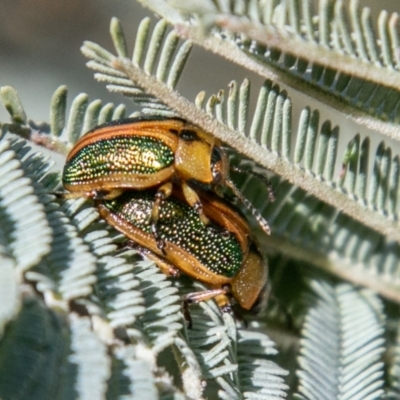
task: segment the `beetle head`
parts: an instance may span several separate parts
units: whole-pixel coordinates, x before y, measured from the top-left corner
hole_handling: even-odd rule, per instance
[[[190,125],[187,125],[179,131],[179,138],[177,148],[175,152],[175,167],[181,179],[186,180],[190,180],[197,183],[214,186],[224,182],[228,175],[229,164],[227,156],[222,150],[220,141],[208,133]]]
[[[231,286],[232,294],[243,309],[256,311],[255,308],[260,308],[264,305],[266,305],[266,299],[268,294],[265,290],[268,280],[268,265],[266,259],[264,260],[257,250],[255,248],[251,248],[240,270],[232,281]]]

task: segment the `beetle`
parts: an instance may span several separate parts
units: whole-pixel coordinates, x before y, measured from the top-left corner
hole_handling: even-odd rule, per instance
[[[208,219],[202,210],[201,203],[195,190],[191,187],[190,183],[199,183],[209,188],[214,188],[226,179],[228,172],[228,158],[222,150],[220,141],[209,134],[179,118],[169,118],[152,116],[115,121],[95,128],[80,138],[67,156],[62,179],[64,188],[71,193],[68,197],[85,197],[113,199],[127,189],[144,190],[158,186],[152,215],[154,232],[161,202],[171,194],[173,181],[179,182],[187,202],[196,209],[204,223],[208,224]]]
[[[67,156],[62,178],[63,186],[70,193],[64,194],[64,198],[87,197],[95,199],[113,199],[127,189],[140,190],[157,189],[152,210],[151,228],[159,247],[163,248],[164,244],[159,236],[157,226],[161,205],[165,199],[169,197],[173,189],[173,183],[177,183],[181,188],[186,202],[197,211],[203,223],[207,225],[209,220],[197,193],[200,187],[220,194],[222,187],[227,186],[231,188],[236,196],[252,211],[265,231],[269,233],[268,224],[242,195],[229,178],[229,162],[220,141],[210,134],[180,118],[152,117],[120,120],[96,127],[80,138]]]
[[[156,263],[167,276],[178,276],[181,272],[207,285],[209,290],[187,294],[183,299],[185,316],[190,322],[188,305],[215,298],[222,311],[231,311],[232,297],[244,310],[254,310],[262,306],[265,296],[268,279],[268,266],[250,239],[250,228],[246,221],[229,205],[215,195],[205,194],[200,197],[205,211],[210,218],[208,226],[203,224],[198,214],[185,202],[183,193],[174,190],[173,195],[166,199],[160,212],[158,224],[159,233],[166,246],[160,250],[151,230],[151,217],[154,191],[134,191],[126,192],[119,197],[112,200],[97,200],[96,205],[102,218],[136,244],[141,252]]]

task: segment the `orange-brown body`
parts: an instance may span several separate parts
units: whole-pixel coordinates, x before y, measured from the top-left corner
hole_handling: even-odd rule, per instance
[[[188,183],[199,183],[211,189],[224,182],[228,174],[228,159],[222,150],[220,141],[202,130],[178,118],[150,118],[144,118],[123,120],[95,128],[79,139],[67,157],[63,175],[63,187],[71,193],[68,197],[95,197],[110,199],[115,197],[126,189],[142,190],[157,187],[169,194],[170,188],[161,185],[174,181],[181,185],[187,202],[192,206],[199,202],[198,196]]]

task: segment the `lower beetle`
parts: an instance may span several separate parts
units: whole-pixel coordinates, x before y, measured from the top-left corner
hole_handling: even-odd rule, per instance
[[[154,195],[153,191],[136,192],[131,190],[112,200],[96,201],[100,215],[111,225],[121,232],[141,248],[144,254],[155,262],[165,274],[175,276],[182,272],[194,279],[205,283],[211,290],[187,294],[184,298],[185,317],[190,320],[188,304],[215,298],[222,311],[230,311],[232,297],[244,310],[254,310],[262,305],[268,278],[268,266],[250,240],[250,229],[247,223],[236,211],[214,195],[205,195],[201,197],[204,209],[211,221],[206,227],[195,211],[185,203],[183,194],[174,191],[173,195],[166,199],[160,211],[158,226],[159,235],[166,245],[160,250],[151,230],[151,217]]]

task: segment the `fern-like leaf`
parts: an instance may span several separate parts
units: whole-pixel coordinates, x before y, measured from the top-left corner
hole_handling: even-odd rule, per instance
[[[0,229],[1,233],[2,249],[8,253],[9,257],[13,258],[16,264],[20,270],[24,271],[30,268],[38,262],[50,249],[51,233],[51,229],[45,215],[45,210],[33,188],[33,183],[30,178],[24,175],[21,164],[8,140],[3,140],[0,145],[0,211],[3,222]]]
[[[383,395],[383,366],[382,357],[384,350],[383,326],[384,320],[382,305],[378,298],[373,294],[365,290],[358,291],[346,284],[336,286],[320,281],[313,281],[312,286],[317,301],[310,301],[310,308],[304,323],[299,361],[300,367],[298,374],[300,380],[299,391],[301,398],[314,399],[349,398],[354,399],[376,399]]]
[[[266,335],[249,330],[237,330],[234,320],[228,313],[221,316],[221,312],[214,303],[201,303],[200,307],[191,309],[192,317],[194,321],[193,329],[187,331],[188,342],[199,360],[205,378],[210,381],[215,379],[220,387],[218,394],[219,398],[224,399],[285,399],[287,387],[282,378],[287,372],[280,368],[269,358],[277,352],[274,344]],[[193,287],[201,290],[204,286],[195,284]],[[215,393],[209,392],[209,397],[215,397]]]
[[[370,126],[378,124],[384,133],[397,137],[395,125],[399,118],[397,108],[400,94],[399,79],[399,56],[396,49],[399,42],[397,12],[390,15],[385,11],[381,12],[376,22],[377,28],[376,33],[369,8],[360,8],[357,0],[352,0],[347,7],[342,0],[330,1],[319,1],[315,10],[308,1],[299,5],[294,1],[263,2],[258,0],[245,2],[239,0],[232,2],[226,1],[210,2],[207,7],[199,2],[193,2],[188,6],[175,2],[176,8],[185,10],[179,22],[170,20],[179,26],[179,35],[191,39],[198,44],[246,67],[267,78],[278,77],[283,82],[342,111],[358,122]],[[204,29],[210,32],[208,41],[203,41]],[[151,7],[150,1],[141,1]],[[168,19],[168,12],[163,15]]]
[[[139,25],[132,61],[133,65],[139,66],[143,64],[143,71],[147,74],[154,74],[157,80],[164,83],[171,89],[175,88],[183,68],[191,49],[191,42],[185,42],[178,48],[178,37],[174,32],[170,32],[165,39],[168,25],[163,19],[157,23],[152,32],[150,32],[150,19],[146,18]],[[158,114],[170,116],[176,115],[171,108],[162,103],[158,98],[147,93],[140,86],[136,84],[123,72],[115,68],[115,57],[94,43],[86,42],[82,48],[83,54],[92,60],[87,63],[88,67],[94,70],[96,79],[107,83],[107,88],[111,91],[119,92],[133,98],[134,102],[141,106],[141,113],[153,113],[156,109]],[[111,23],[111,34],[119,57],[126,58],[127,54],[124,35],[118,20],[114,18]]]

